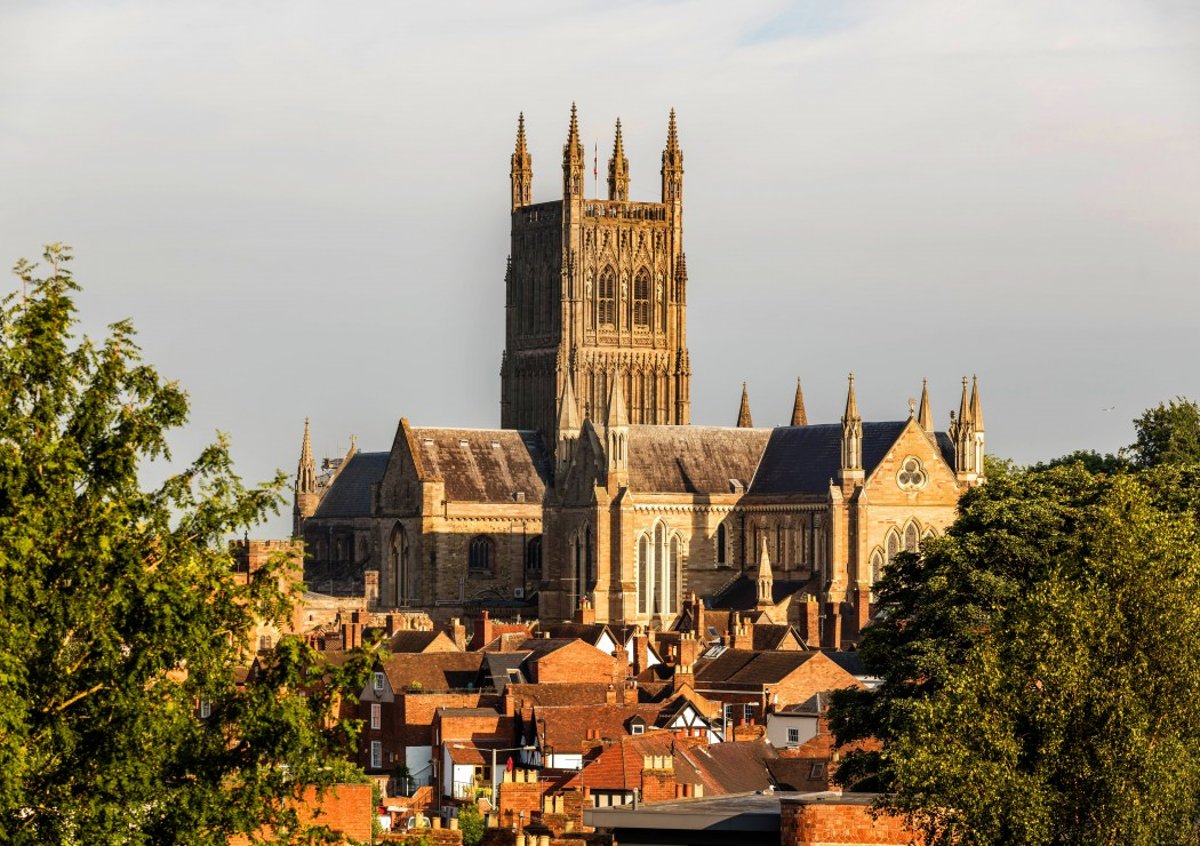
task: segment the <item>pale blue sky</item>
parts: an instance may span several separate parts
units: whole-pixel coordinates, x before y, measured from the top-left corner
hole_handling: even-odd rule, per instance
[[[962,374],[980,374],[991,451],[1029,462],[1079,448],[1113,450],[1132,439],[1130,420],[1146,406],[1179,394],[1200,398],[1200,21],[1192,3],[915,0],[901,2],[439,3],[74,2],[0,5],[0,261],[36,254],[46,240],[73,243],[87,331],[131,316],[151,362],[191,391],[194,423],[175,438],[178,458],[191,457],[217,428],[232,434],[240,469],[249,480],[294,468],[304,416],[312,417],[317,452],[335,455],[355,432],[363,449],[387,450],[401,414],[420,425],[496,425],[508,229],[508,166],[518,110],[526,113],[538,200],[556,197],[569,105],[576,100],[589,156],[598,142],[603,172],[615,117],[622,117],[635,199],[655,199],[668,108],[677,108],[684,159],[694,422],[731,425],[745,379],[759,425],[786,422],[797,375],[803,378],[812,421],[837,419],[849,369],[856,371],[862,412],[873,419],[902,417],[928,375],[938,418],[945,421]]]

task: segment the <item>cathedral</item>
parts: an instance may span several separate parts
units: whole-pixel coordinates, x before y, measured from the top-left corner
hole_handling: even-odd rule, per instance
[[[306,542],[306,580],[312,590],[330,593],[364,592],[378,609],[419,608],[440,619],[482,609],[555,621],[572,618],[582,605],[601,622],[669,629],[699,609],[738,611],[796,625],[807,640],[832,647],[854,641],[871,618],[872,585],[896,553],[917,550],[953,522],[959,494],[984,480],[984,425],[978,383],[963,381],[959,408],[945,433],[934,430],[927,385],[902,420],[863,421],[850,375],[844,413],[837,423],[809,423],[798,381],[790,426],[754,428],[744,387],[736,427],[695,426],[690,423],[690,369],[686,340],[687,267],[683,241],[683,156],[674,110],[669,116],[661,166],[661,195],[657,202],[633,201],[619,120],[608,165],[607,199],[585,198],[585,154],[573,105],[562,160],[562,198],[535,204],[523,115],[511,160],[511,245],[505,272],[505,348],[501,357],[501,427],[487,430],[416,427],[402,418],[388,452],[351,451],[317,470],[306,424],[295,488],[294,535]]]

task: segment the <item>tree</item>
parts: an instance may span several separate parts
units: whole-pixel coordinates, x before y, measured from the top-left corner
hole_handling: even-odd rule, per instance
[[[482,841],[485,830],[484,820],[477,806],[471,802],[460,807],[458,818],[459,828],[463,841],[463,846],[477,846]]]
[[[280,503],[283,478],[248,489],[234,473],[224,436],[159,486],[143,491],[137,473],[147,459],[168,458],[167,432],[185,422],[188,407],[185,392],[143,363],[129,322],[114,323],[104,343],[74,338],[76,284],[67,268],[69,250],[56,244],[46,249],[47,275],[25,260],[15,267],[26,293],[0,302],[0,678],[0,841],[7,843],[225,843],[231,833],[298,828],[288,802],[309,785],[323,786],[355,775],[338,757],[352,726],[328,728],[327,717],[338,695],[365,679],[366,658],[331,668],[297,638],[284,638],[245,686],[236,684],[236,669],[247,660],[245,639],[256,618],[281,619],[290,604],[274,566],[263,569],[243,584],[235,583],[227,537],[257,523]]]
[[[944,538],[929,542],[921,555],[900,555],[877,587],[887,619],[867,630],[861,652],[865,665],[885,680],[876,692],[839,692],[833,707],[833,728],[840,743],[872,735],[884,741],[881,752],[851,754],[838,773],[843,782],[885,790],[881,804],[925,831],[931,844],[1184,844],[1200,840],[1200,766],[1194,756],[1200,734],[1200,562],[1194,491],[1181,496],[1172,484],[1190,478],[1164,469],[1094,476],[1079,462],[1040,470],[994,467],[988,485],[969,491],[960,502],[960,516]]]
[[[1134,421],[1136,440],[1130,449],[1140,467],[1149,467],[1170,464],[1178,465],[1200,462],[1200,407],[1194,402],[1180,397],[1146,411]]]

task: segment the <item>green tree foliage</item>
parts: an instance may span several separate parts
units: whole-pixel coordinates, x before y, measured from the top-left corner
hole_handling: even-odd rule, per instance
[[[469,803],[463,805],[460,809],[458,817],[459,829],[463,839],[463,846],[477,846],[482,841],[485,831],[484,818],[475,804]]]
[[[74,282],[66,266],[70,252],[56,244],[46,249],[46,271],[24,261],[16,266],[24,291],[0,302],[0,680],[0,842],[15,844],[166,843],[223,844],[232,832],[298,830],[286,800],[308,785],[326,785],[355,775],[336,755],[347,740],[345,727],[329,728],[326,718],[337,696],[365,679],[366,658],[333,669],[299,640],[284,638],[247,684],[236,683],[237,666],[245,661],[244,641],[255,619],[280,619],[290,600],[271,566],[241,584],[234,580],[226,537],[256,523],[278,506],[283,479],[248,489],[233,472],[224,437],[203,451],[187,468],[147,491],[139,483],[138,470],[147,459],[168,458],[167,433],[186,420],[187,395],[142,362],[129,323],[116,323],[102,344],[75,337]]]
[[[1149,409],[1134,421],[1136,440],[1130,449],[1139,467],[1188,464],[1200,462],[1200,405],[1181,397]]]
[[[883,751],[850,755],[838,774],[845,784],[887,790],[884,804],[924,829],[933,844],[1179,844],[1200,842],[1200,644],[1200,542],[1196,519],[1196,475],[1178,467],[1093,475],[1083,463],[1073,462],[1029,471],[995,464],[987,485],[967,492],[960,504],[960,517],[944,538],[929,542],[921,555],[900,555],[877,587],[887,619],[866,631],[861,653],[866,666],[885,680],[877,691],[838,693],[833,712],[834,732],[841,742],[873,736],[883,741]]]

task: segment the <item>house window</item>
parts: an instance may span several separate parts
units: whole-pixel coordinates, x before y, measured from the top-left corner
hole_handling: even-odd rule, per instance
[[[631,735],[641,735],[645,733],[645,726],[640,723],[633,723],[630,728],[631,728]]]
[[[370,765],[372,769],[378,769],[382,768],[382,745],[380,741],[371,741],[370,748]]]
[[[468,569],[470,574],[476,576],[490,576],[494,574],[495,558],[495,552],[493,540],[486,536],[478,536],[471,541],[469,551]]]
[[[814,762],[811,767],[810,774],[810,779],[820,779],[825,777],[826,773],[826,764],[823,762]]]
[[[207,700],[201,700],[199,704],[199,715],[201,719],[208,719],[211,715],[211,702]]]
[[[378,693],[385,691],[385,674],[382,672],[375,672],[373,675],[373,690]]]
[[[262,651],[270,650],[272,647],[272,639],[270,635],[263,635],[259,637],[259,650]]]
[[[787,728],[787,745],[798,745],[800,741],[799,735],[800,733],[799,728]]]
[[[374,730],[379,730],[381,727],[381,703],[371,703],[370,708],[370,727]]]
[[[743,707],[743,717],[746,722],[749,722],[753,717],[753,709],[755,707],[751,704],[745,704]]]

